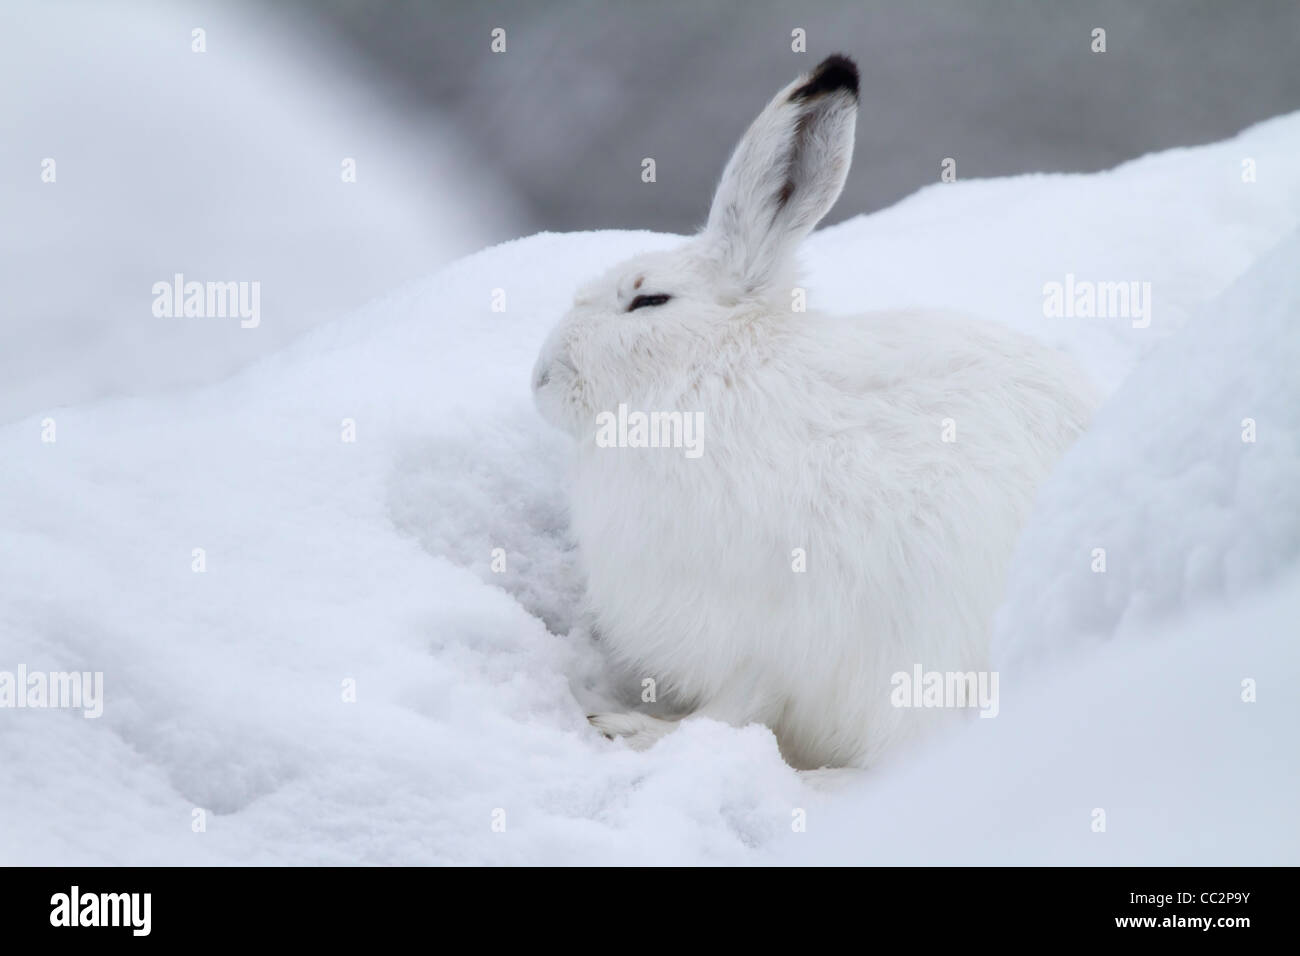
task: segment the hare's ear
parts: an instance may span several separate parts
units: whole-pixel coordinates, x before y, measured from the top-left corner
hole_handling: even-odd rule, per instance
[[[745,134],[725,168],[703,233],[745,292],[760,291],[785,277],[796,247],[830,209],[843,188],[851,162],[858,95],[858,70],[851,59],[834,54],[780,92],[763,110]]]

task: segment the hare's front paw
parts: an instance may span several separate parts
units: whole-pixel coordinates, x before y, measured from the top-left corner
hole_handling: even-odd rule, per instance
[[[843,767],[825,768],[796,771],[801,781],[814,789],[829,792],[844,789],[866,778],[867,771],[854,767]]]
[[[646,715],[634,713],[616,714],[615,713],[588,715],[589,722],[607,738],[622,737],[632,749],[639,750],[648,749],[658,739],[676,729],[678,722],[659,719]]]

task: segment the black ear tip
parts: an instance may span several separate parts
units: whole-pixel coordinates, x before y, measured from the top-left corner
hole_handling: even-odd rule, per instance
[[[841,54],[833,54],[822,61],[812,72],[807,82],[792,93],[792,99],[806,99],[841,90],[848,92],[857,100],[859,87],[859,71],[853,60]]]

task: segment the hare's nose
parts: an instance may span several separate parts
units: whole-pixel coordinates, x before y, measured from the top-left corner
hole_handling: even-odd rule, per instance
[[[550,380],[551,375],[550,366],[536,370],[534,375],[533,386],[534,391],[538,390],[545,386]]]

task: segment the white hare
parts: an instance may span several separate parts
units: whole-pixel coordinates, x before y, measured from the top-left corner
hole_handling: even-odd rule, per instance
[[[938,712],[897,706],[895,673],[977,671],[985,667],[991,618],[1002,593],[1006,565],[1038,484],[1087,423],[1093,403],[1090,384],[1064,356],[994,324],[921,310],[840,317],[791,310],[795,249],[838,198],[851,163],[859,76],[852,60],[834,55],[777,94],[744,135],[722,176],[705,229],[678,249],[632,258],[585,288],[545,344],[534,372],[534,394],[542,415],[578,439],[571,517],[587,580],[587,612],[610,655],[686,713],[771,727],[785,758],[797,768],[867,765]],[[660,429],[699,420],[698,455],[673,447],[611,447],[597,435],[622,404],[624,412],[679,412],[658,417]],[[598,729],[645,745],[677,725],[643,713],[592,716]],[[886,263],[863,263],[863,276]]]

